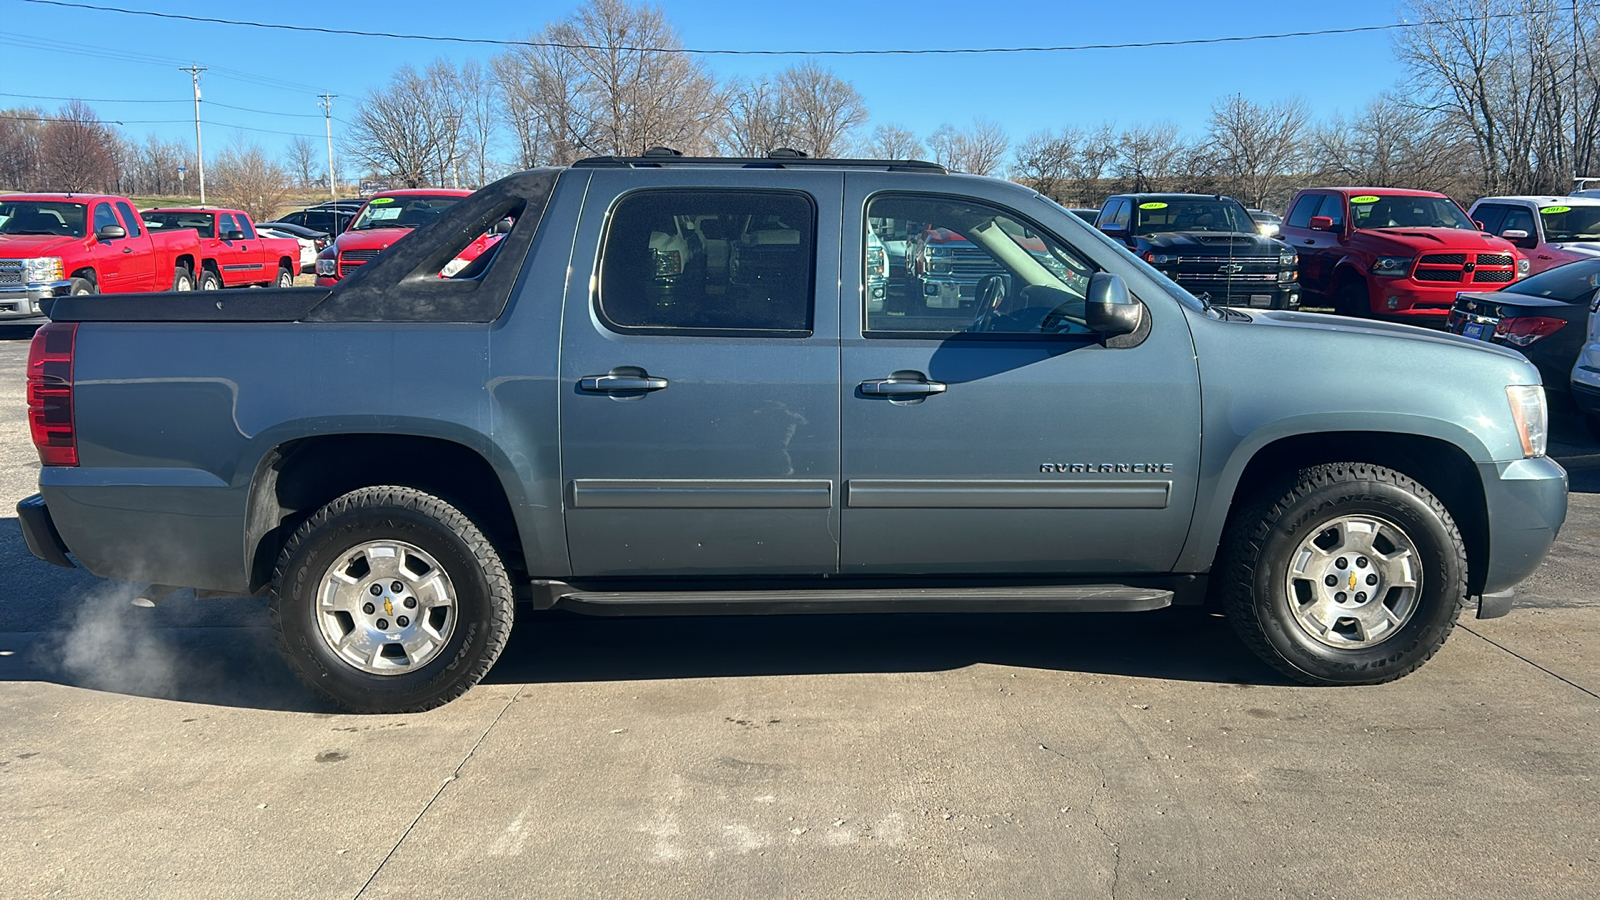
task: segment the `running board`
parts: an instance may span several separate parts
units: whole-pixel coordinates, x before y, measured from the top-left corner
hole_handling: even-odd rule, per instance
[[[1174,594],[1171,590],[1135,587],[1115,584],[968,588],[679,591],[646,591],[612,592],[578,590],[552,583],[555,607],[589,615],[608,616],[651,615],[812,614],[922,612],[1136,612],[1160,609],[1172,605]]]

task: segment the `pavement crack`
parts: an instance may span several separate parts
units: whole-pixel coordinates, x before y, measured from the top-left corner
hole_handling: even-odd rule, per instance
[[[1508,654],[1595,699],[1600,699],[1600,694],[1582,686],[1500,643],[1474,630],[1468,626],[1457,624],[1460,628]]]
[[[1091,763],[1099,777],[1099,784],[1089,798],[1088,807],[1092,815],[1092,825],[1110,847],[1113,855],[1113,865],[1109,895],[1110,900],[1115,900],[1116,893],[1120,878],[1120,844],[1101,823],[1099,805],[1100,798],[1109,790],[1103,767],[1097,763]],[[1038,743],[1039,748],[1070,762],[1075,760],[1043,743]]]
[[[523,688],[519,687],[485,728],[473,745],[454,769],[451,775],[442,781],[439,787],[409,824],[353,897],[353,900],[359,900],[404,842],[415,827],[442,795],[447,788],[459,778],[464,768],[471,760],[488,735],[522,693]]]

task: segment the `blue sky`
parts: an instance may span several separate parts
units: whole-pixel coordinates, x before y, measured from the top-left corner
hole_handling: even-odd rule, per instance
[[[129,134],[193,140],[189,77],[175,67],[193,62],[212,67],[203,80],[207,149],[223,147],[242,125],[259,130],[246,135],[276,152],[296,133],[321,139],[323,125],[315,93],[333,91],[337,117],[405,61],[421,65],[441,55],[457,61],[493,56],[494,47],[288,33],[38,6],[16,0],[0,0],[0,107],[34,104],[53,110],[60,102],[7,96],[17,94],[159,102],[93,103],[103,118],[124,121]],[[1213,100],[1237,92],[1262,102],[1295,96],[1304,98],[1318,117],[1354,110],[1404,77],[1392,51],[1392,31],[1177,48],[962,56],[820,57],[820,62],[858,87],[877,123],[901,124],[924,136],[946,122],[960,126],[981,115],[1002,123],[1015,141],[1040,128],[1169,120],[1190,131],[1203,127]],[[1181,39],[1385,24],[1398,18],[1394,0],[1289,5],[1279,0],[1229,0],[1226,15],[1206,1],[1118,3],[1023,0],[989,3],[917,2],[880,4],[827,0],[793,4],[675,0],[664,7],[688,47],[755,49],[856,49],[1041,45]],[[448,3],[401,0],[324,3],[224,4],[160,0],[104,0],[114,6],[329,27],[497,38],[521,38],[576,8],[575,3]],[[800,60],[794,57],[705,57],[718,77],[775,72]]]

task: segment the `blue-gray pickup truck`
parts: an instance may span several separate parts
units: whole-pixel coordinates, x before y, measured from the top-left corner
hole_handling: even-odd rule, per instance
[[[288,662],[316,690],[353,711],[406,711],[438,706],[470,689],[501,653],[518,604],[610,615],[1009,610],[1128,611],[1214,603],[1253,650],[1290,677],[1312,684],[1373,684],[1410,673],[1441,647],[1463,608],[1496,617],[1551,546],[1566,512],[1566,473],[1545,455],[1546,405],[1537,370],[1513,351],[1410,327],[1292,312],[1234,310],[1198,300],[1064,209],[1020,184],[951,174],[929,163],[795,158],[697,159],[658,152],[511,175],[463,200],[331,289],[60,298],[30,348],[29,419],[43,463],[39,493],[18,507],[27,543],[40,559],[142,584],[149,600],[189,587],[200,597],[265,594]],[[872,234],[949,230],[986,255],[981,282],[955,305],[901,302],[921,287],[871,264]],[[444,271],[462,248],[491,232],[505,235],[466,269]]]

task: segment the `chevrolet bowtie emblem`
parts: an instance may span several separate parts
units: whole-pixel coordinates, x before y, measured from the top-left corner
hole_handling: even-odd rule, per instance
[[[1355,573],[1351,573],[1349,580],[1349,590],[1354,591],[1358,585],[1358,578]],[[386,609],[388,605],[386,600]]]
[[[1236,274],[1243,271],[1244,266],[1236,263],[1231,263],[1220,266],[1218,272],[1226,274]]]
[[[385,597],[384,604],[384,609],[386,614],[393,615],[393,608],[391,600]],[[1352,575],[1352,585],[1354,581],[1354,575]]]

